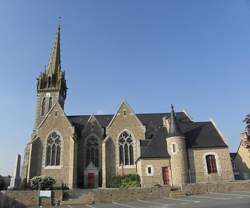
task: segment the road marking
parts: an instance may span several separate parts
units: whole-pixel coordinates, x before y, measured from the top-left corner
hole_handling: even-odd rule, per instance
[[[163,206],[167,207],[169,204],[162,203],[153,201],[141,200],[138,199],[137,201],[148,204],[151,204]]]
[[[190,202],[196,203],[200,203],[200,201],[192,200],[184,199],[180,199],[172,198],[164,197],[164,199],[168,199],[176,201]]]
[[[96,208],[94,206],[90,205],[87,204],[86,206],[90,208]],[[71,206],[71,208],[72,208],[72,207]]]
[[[233,198],[222,198],[216,197],[202,196],[196,196],[192,195],[191,197],[198,198],[203,198],[212,199],[225,200],[229,200]]]
[[[112,202],[112,204],[124,207],[131,208],[139,208],[131,205],[130,205],[116,202]]]
[[[216,194],[227,195],[231,196],[229,195],[233,196],[237,196],[241,198],[246,197],[250,197],[250,195],[234,194],[232,193],[233,194],[229,193],[224,193],[214,192],[210,192],[210,194]]]

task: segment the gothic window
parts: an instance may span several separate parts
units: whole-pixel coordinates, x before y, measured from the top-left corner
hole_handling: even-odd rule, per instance
[[[125,131],[120,135],[119,140],[119,161],[120,165],[134,165],[134,160],[133,143],[132,136]]]
[[[209,174],[212,173],[217,173],[217,168],[215,155],[208,155],[207,154],[206,159],[207,170]]]
[[[55,132],[52,132],[49,136],[47,140],[46,157],[46,166],[58,166],[60,165],[61,153],[61,139],[59,135]]]
[[[43,98],[41,108],[41,116],[43,116],[45,112],[45,108],[46,102],[45,98]]]
[[[49,97],[49,100],[48,111],[51,109],[52,105],[52,97]]]
[[[97,167],[99,167],[99,146],[98,139],[96,137],[92,136],[87,139],[86,148],[86,167],[91,162]]]

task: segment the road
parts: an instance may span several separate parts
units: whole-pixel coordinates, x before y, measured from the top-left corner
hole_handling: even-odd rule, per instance
[[[111,203],[107,203],[88,205],[64,205],[59,207],[64,208],[173,208],[213,208],[236,208],[234,207],[241,208],[250,208],[250,190],[248,191],[239,191],[224,193],[210,193],[206,194],[196,195],[187,196],[183,198],[174,199],[165,197],[157,200],[139,200],[127,202],[117,202],[115,201]]]

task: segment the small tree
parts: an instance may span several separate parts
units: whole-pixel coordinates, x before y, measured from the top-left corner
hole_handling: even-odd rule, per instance
[[[38,190],[38,189],[43,190],[50,190],[52,189],[54,184],[56,183],[56,180],[53,178],[49,176],[35,176],[37,177],[33,177],[30,182],[31,189]]]
[[[246,131],[249,136],[250,136],[250,114],[249,114],[247,115],[246,115],[245,119],[243,121],[246,125]]]

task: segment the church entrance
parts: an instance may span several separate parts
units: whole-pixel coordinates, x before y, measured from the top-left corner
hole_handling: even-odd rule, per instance
[[[96,167],[91,161],[89,165],[88,165],[84,171],[84,188],[98,188],[99,184],[99,171],[97,167],[96,169]]]
[[[94,173],[88,173],[88,188],[94,188],[94,177],[95,177]]]

